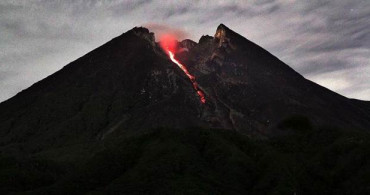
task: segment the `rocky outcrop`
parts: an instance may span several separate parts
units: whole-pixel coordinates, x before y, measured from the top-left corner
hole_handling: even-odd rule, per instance
[[[153,46],[155,46],[155,38],[154,33],[149,31],[147,28],[143,27],[136,27],[126,33],[132,33],[139,37],[140,37],[146,40]]]
[[[189,39],[186,39],[184,40],[179,43],[179,47],[182,48],[186,48],[184,49],[190,50],[194,48],[197,44],[197,43]]]

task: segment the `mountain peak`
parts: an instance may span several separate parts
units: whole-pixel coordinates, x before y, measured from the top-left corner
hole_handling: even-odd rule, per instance
[[[153,45],[155,44],[155,37],[154,33],[149,31],[147,28],[143,27],[134,27],[134,28],[128,31],[127,33],[132,33],[139,37],[143,38],[147,40]]]
[[[214,37],[220,39],[222,39],[227,36],[227,33],[228,35],[230,31],[232,32],[228,27],[221,23],[217,28],[216,32]]]
[[[214,37],[219,48],[230,48],[235,49],[236,47],[231,43],[233,42],[232,39],[239,37],[237,36],[238,34],[233,31],[223,24],[221,23],[217,28],[216,32]]]

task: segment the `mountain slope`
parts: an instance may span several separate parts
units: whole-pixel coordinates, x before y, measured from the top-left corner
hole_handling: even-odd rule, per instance
[[[32,142],[31,146],[25,149],[33,152],[50,145],[61,146],[93,140],[100,139],[107,133],[111,132],[121,124],[128,129],[147,128],[165,125],[174,127],[195,126],[200,126],[201,122],[197,118],[199,107],[199,103],[190,84],[180,70],[176,69],[166,56],[154,45],[154,35],[144,28],[135,28],[100,47],[68,65],[61,70],[36,84],[7,101],[0,104],[0,113],[1,145]],[[157,112],[149,112],[153,109]]]
[[[303,115],[309,117],[316,125],[335,125],[347,127],[352,127],[368,129],[370,118],[369,111],[363,108],[353,101],[320,86],[304,78],[288,66],[272,55],[263,49],[221,24],[218,28],[214,38],[210,37],[202,37],[198,45],[190,49],[189,54],[184,54],[183,61],[191,67],[204,91],[210,93],[207,95],[214,99],[215,104],[219,107],[223,107],[227,110],[233,128],[242,131],[249,127],[248,131],[271,134],[272,127],[273,127],[282,120],[293,115]],[[369,104],[364,102],[363,104],[368,108]]]

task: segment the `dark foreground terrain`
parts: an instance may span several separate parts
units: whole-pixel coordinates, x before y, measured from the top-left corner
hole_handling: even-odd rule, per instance
[[[283,122],[279,126],[282,131],[290,131],[289,135],[276,137],[266,140],[255,139],[229,130],[201,129],[156,129],[138,134],[133,134],[118,140],[109,140],[104,143],[104,149],[94,155],[81,157],[76,163],[70,164],[53,160],[47,156],[30,158],[15,156],[0,156],[0,194],[14,193],[41,194],[218,194],[370,194],[370,166],[370,142],[368,133],[335,129],[327,127],[313,128],[308,120],[303,117],[294,117]]]

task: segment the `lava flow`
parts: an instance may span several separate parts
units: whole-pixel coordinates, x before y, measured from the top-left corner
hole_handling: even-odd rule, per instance
[[[195,81],[195,77],[189,73],[186,67],[177,60],[175,58],[173,52],[172,52],[168,50],[168,53],[171,60],[173,62],[180,67],[187,76],[191,81],[193,85],[193,86],[197,93],[200,97],[201,102],[204,103],[206,102],[205,96],[203,92],[199,89],[197,82]]]
[[[175,36],[168,34],[163,36],[162,35],[160,43],[162,48],[167,52],[171,61],[175,63],[186,75],[189,78],[193,85],[193,87],[199,96],[200,97],[200,101],[204,104],[206,101],[204,93],[200,90],[194,76],[190,74],[186,67],[182,64],[176,59],[175,58],[175,52],[177,49],[177,42],[175,38]]]

